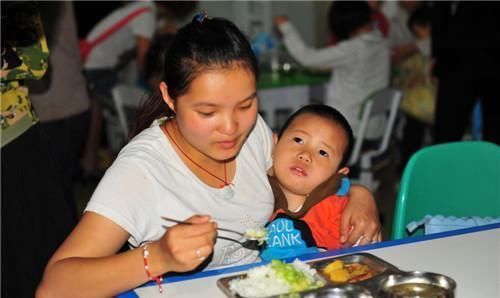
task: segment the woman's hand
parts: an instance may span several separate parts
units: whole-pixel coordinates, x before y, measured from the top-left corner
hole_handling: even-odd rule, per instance
[[[213,250],[214,241],[216,237],[216,232],[217,224],[211,221],[210,216],[204,215],[196,215],[187,219],[186,222],[192,223],[191,225],[183,224],[176,225],[169,228],[158,242],[161,258],[161,264],[165,265],[163,272],[167,271],[184,272],[192,270],[201,264],[208,256],[212,254]]]
[[[364,187],[359,185],[353,185],[349,193],[350,199],[348,204],[342,213],[341,224],[341,236],[340,240],[344,247],[350,247],[356,244],[363,245],[382,241],[381,228],[378,216],[378,210],[372,193]]]

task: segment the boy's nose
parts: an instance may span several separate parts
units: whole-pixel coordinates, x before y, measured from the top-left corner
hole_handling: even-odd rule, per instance
[[[308,153],[304,152],[303,152],[298,155],[298,159],[302,161],[302,162],[309,163],[311,162],[311,159]]]

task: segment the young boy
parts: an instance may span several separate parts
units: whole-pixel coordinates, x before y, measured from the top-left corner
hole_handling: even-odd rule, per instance
[[[341,214],[347,202],[347,194],[349,187],[349,180],[342,178],[350,172],[346,165],[353,147],[353,132],[347,120],[335,109],[326,105],[308,105],[298,110],[287,120],[279,134],[275,139],[276,145],[273,152],[274,165],[268,177],[275,197],[275,205],[273,214],[267,226],[268,230],[267,247],[261,252],[261,258],[265,260],[293,257],[308,253],[317,252],[318,248],[329,249],[340,248],[340,222]]]

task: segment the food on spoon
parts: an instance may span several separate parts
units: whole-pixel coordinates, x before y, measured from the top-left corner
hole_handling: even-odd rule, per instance
[[[273,260],[269,264],[253,268],[248,271],[245,277],[232,280],[229,283],[230,290],[243,297],[265,297],[284,294],[294,293],[306,290],[319,288],[325,285],[324,281],[319,278],[315,270],[307,264],[297,260],[292,263],[288,264],[278,260]]]
[[[252,240],[256,240],[259,241],[259,245],[262,245],[267,239],[267,235],[268,233],[267,228],[263,227],[259,227],[257,228],[251,228],[246,230],[245,233],[245,237]]]
[[[377,274],[368,266],[364,264],[356,263],[352,263],[346,264],[341,260],[336,260],[325,267],[321,270],[323,274],[329,277],[332,282],[343,283],[351,283],[361,281],[372,277]]]

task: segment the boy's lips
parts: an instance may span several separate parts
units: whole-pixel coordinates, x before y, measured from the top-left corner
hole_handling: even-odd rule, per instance
[[[301,167],[297,166],[292,166],[291,168],[290,166],[290,171],[294,174],[298,176],[303,176],[301,177],[307,176],[307,172]]]

